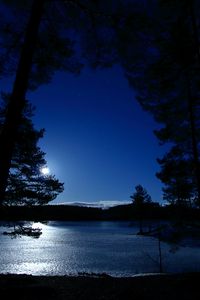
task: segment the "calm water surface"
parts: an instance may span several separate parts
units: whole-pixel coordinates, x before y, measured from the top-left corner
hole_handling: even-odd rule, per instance
[[[156,239],[149,237],[136,236],[138,229],[136,224],[128,222],[108,222],[102,221],[100,222],[49,222],[45,225],[40,223],[35,223],[34,227],[41,227],[43,232],[40,238],[36,239],[29,237],[22,237],[12,238],[1,233],[9,228],[0,226],[0,273],[9,273],[43,275],[75,275],[79,273],[107,273],[114,276],[129,276],[140,273],[159,272],[158,257],[158,243]],[[165,272],[196,271],[200,271],[200,252],[198,247],[181,247],[174,253],[171,252],[171,246],[162,242],[163,268]]]

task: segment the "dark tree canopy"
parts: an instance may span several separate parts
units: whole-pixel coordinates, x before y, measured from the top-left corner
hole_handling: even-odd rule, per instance
[[[166,185],[163,189],[163,199],[169,203],[174,205],[185,206],[191,206],[192,200],[196,200],[193,195],[197,195],[196,187],[193,176],[191,176],[192,172],[192,166],[191,159],[185,157],[182,150],[175,145],[168,153],[166,153],[162,159],[157,159],[161,167],[161,171],[155,175]]]
[[[172,148],[170,152],[170,157],[173,154],[173,147],[178,147],[182,153],[181,156],[188,162],[184,164],[184,173],[181,175],[182,164],[179,170],[179,174],[182,178],[186,172],[196,187],[189,191],[194,192],[193,197],[194,199],[198,198],[200,203],[200,129],[199,115],[200,111],[199,85],[200,75],[199,71],[200,65],[199,39],[200,31],[199,23],[200,19],[200,3],[194,0],[172,1],[157,0],[152,2],[152,6],[146,16],[146,24],[149,24],[140,30],[140,37],[136,45],[138,55],[135,60],[125,60],[124,66],[126,70],[127,77],[131,85],[135,90],[137,94],[137,99],[144,109],[152,113],[156,121],[162,125],[161,129],[156,130],[155,133],[161,144],[168,143]],[[169,168],[168,155],[158,160],[162,167]],[[168,187],[173,180],[173,171],[171,181],[167,182]],[[165,183],[162,176],[158,177]],[[174,163],[177,157],[174,157]]]

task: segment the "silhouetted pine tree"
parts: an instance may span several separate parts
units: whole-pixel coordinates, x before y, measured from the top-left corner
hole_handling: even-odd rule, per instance
[[[191,181],[195,177],[196,188],[200,205],[200,163],[199,159],[200,151],[200,130],[199,113],[200,109],[199,86],[200,75],[199,70],[200,66],[199,43],[200,2],[194,0],[190,1],[186,0],[180,1],[167,1],[159,0],[154,2],[147,16],[149,25],[141,34],[140,51],[136,60],[131,63],[126,63],[127,76],[130,83],[137,92],[139,102],[144,109],[152,113],[156,121],[164,126],[155,132],[157,137],[161,143],[168,143],[179,148],[188,162],[185,166],[190,173]],[[184,173],[188,173],[186,169]]]
[[[191,159],[188,157],[186,158],[181,149],[176,146],[174,146],[162,159],[158,159],[158,163],[159,163],[161,167],[161,171],[155,175],[166,185],[163,189],[163,198],[171,204],[181,206],[191,206],[192,202],[195,203],[197,192],[195,188],[196,186],[194,183],[194,176],[192,176],[192,168]]]
[[[63,183],[61,183],[52,175],[42,175],[41,169],[46,165],[45,154],[37,144],[44,134],[44,129],[36,130],[33,125],[31,118],[33,115],[33,108],[31,104],[26,101],[26,104],[23,113],[22,121],[17,133],[17,137],[11,162],[11,166],[8,179],[8,183],[3,204],[10,205],[26,205],[45,204],[55,199],[57,195],[63,191]],[[5,117],[5,113],[9,97],[4,94],[0,112],[0,126],[1,128]]]
[[[129,197],[131,198],[135,209],[138,215],[139,223],[139,233],[142,234],[143,232],[143,226],[142,222],[143,218],[143,212],[145,205],[146,204],[151,202],[152,201],[151,196],[147,193],[146,189],[141,186],[143,185],[137,185],[135,188],[136,192],[134,194]]]

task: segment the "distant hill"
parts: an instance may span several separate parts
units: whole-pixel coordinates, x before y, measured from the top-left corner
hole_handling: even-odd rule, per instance
[[[108,209],[108,208],[120,205],[124,205],[131,204],[131,202],[129,201],[105,200],[101,200],[103,201],[93,202],[67,202],[59,204],[54,204],[57,205],[66,205],[71,206],[88,207],[92,207],[97,208]]]

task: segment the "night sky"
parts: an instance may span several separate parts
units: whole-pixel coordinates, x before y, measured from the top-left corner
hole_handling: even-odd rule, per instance
[[[159,168],[156,158],[161,157],[164,152],[163,146],[159,146],[158,142],[152,131],[158,127],[149,113],[143,111],[135,99],[133,91],[126,80],[120,67],[116,66],[109,69],[95,70],[84,68],[79,76],[69,73],[56,73],[49,84],[40,86],[37,90],[28,93],[27,98],[37,107],[33,121],[37,129],[45,128],[46,132],[39,145],[46,154],[46,159],[50,170],[64,185],[65,190],[50,204],[63,203],[86,202],[86,203],[103,201],[103,205],[111,204],[110,201],[116,201],[116,204],[130,202],[130,196],[135,190],[136,184],[141,184],[147,189],[153,200],[162,203],[162,185],[155,175]],[[12,88],[12,81],[2,80],[1,91],[10,92]]]
[[[50,84],[42,86],[35,91],[28,94],[28,99],[37,107],[34,121],[36,128],[46,128],[46,133],[40,144],[42,150],[46,152],[46,159],[51,172],[60,180],[65,183],[65,191],[51,203],[114,201],[130,201],[130,196],[134,191],[135,185],[142,184],[147,190],[155,201],[162,201],[161,183],[155,176],[155,172],[159,170],[159,166],[156,161],[157,157],[161,156],[164,150],[153,135],[153,131],[158,125],[153,121],[152,117],[141,109],[134,97],[134,92],[129,86],[120,68],[116,66],[110,69],[100,70],[83,69],[79,77],[69,73],[57,73]]]
[[[130,196],[134,191],[136,185],[140,184],[144,186],[152,197],[152,200],[162,202],[161,182],[156,178],[155,173],[160,169],[155,159],[164,153],[164,148],[160,146],[152,131],[159,126],[153,120],[152,116],[141,109],[134,97],[134,92],[129,86],[120,67],[116,66],[109,69],[99,70],[83,69],[79,76],[68,73],[56,73],[49,84],[41,86],[33,92],[29,92],[27,97],[36,107],[34,122],[37,129],[45,128],[46,132],[44,137],[40,142],[41,149],[46,153],[46,159],[50,170],[60,181],[64,182],[64,192],[51,203],[115,201],[130,202]],[[12,92],[12,82],[4,79],[1,86],[1,92]]]

